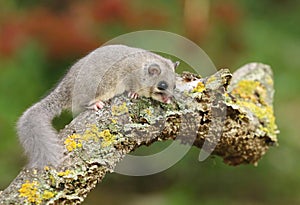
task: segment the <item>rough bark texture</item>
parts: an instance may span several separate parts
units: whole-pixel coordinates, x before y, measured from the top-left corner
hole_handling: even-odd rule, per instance
[[[258,161],[266,152],[270,146],[277,144],[276,134],[278,133],[272,106],[273,96],[273,83],[272,72],[269,66],[258,63],[251,63],[241,68],[232,74],[227,70],[221,70],[213,75],[206,78],[201,78],[193,74],[185,73],[177,78],[176,103],[166,105],[149,99],[130,100],[123,96],[116,97],[103,109],[97,112],[91,111],[85,111],[79,115],[59,133],[66,150],[66,159],[62,166],[57,169],[46,167],[42,170],[32,170],[23,169],[11,184],[0,195],[0,204],[80,204],[91,190],[103,179],[106,173],[114,172],[116,166],[126,155],[142,145],[150,145],[155,142],[165,140],[178,140],[184,144],[198,147],[205,151],[199,158],[203,159],[210,153],[222,157],[225,163],[230,165],[249,164],[256,165]]]

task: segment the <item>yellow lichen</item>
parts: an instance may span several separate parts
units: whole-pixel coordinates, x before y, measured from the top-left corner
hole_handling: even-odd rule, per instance
[[[100,132],[98,127],[94,124],[87,126],[89,127],[82,135],[78,134],[73,134],[67,137],[67,138],[64,143],[66,146],[67,150],[71,152],[72,151],[77,148],[81,148],[83,146],[82,143],[83,141],[87,141],[92,140],[96,142],[98,142],[101,137],[103,139],[102,144],[103,147],[109,146],[110,145],[115,141],[116,137],[115,135],[111,134],[109,129],[104,130],[101,132]]]
[[[272,106],[261,106],[251,102],[241,101],[239,101],[235,102],[239,105],[248,109],[260,120],[264,122],[264,124],[259,128],[263,131],[271,135],[270,137],[275,136],[277,132],[277,126],[275,122],[275,118],[273,108]],[[277,140],[275,138],[271,138],[275,141]]]
[[[112,114],[115,116],[121,115],[127,113],[128,113],[128,108],[125,102],[121,105],[119,106],[115,106],[117,105],[112,106]]]
[[[78,134],[73,134],[69,136],[68,136],[64,142],[65,145],[68,151],[70,152],[77,148],[81,148],[82,146],[81,140],[80,138],[82,137]]]
[[[241,80],[235,88],[233,89],[232,94],[238,96],[243,99],[253,101],[251,102],[256,103],[258,102],[262,104],[265,104],[266,94],[266,90],[265,88],[260,82],[252,80]]]
[[[40,194],[38,191],[38,188],[37,188],[39,184],[37,181],[30,182],[27,180],[18,191],[19,191],[21,197],[23,197],[27,198],[26,200],[30,203],[40,204],[41,203],[41,199]]]
[[[107,129],[103,131],[101,131],[99,136],[103,139],[102,146],[105,147],[110,145],[113,144],[116,138],[116,136],[110,133],[111,132]]]
[[[51,170],[50,169],[50,167],[48,166],[44,166],[44,170],[47,171]]]
[[[267,75],[266,78],[266,82],[271,86],[275,85],[274,84],[273,79],[270,75]]]
[[[264,132],[268,134],[272,139],[272,140],[276,141],[276,134],[278,129],[275,120],[274,112],[272,106],[266,103],[267,95],[267,91],[264,85],[258,81],[252,80],[241,80],[233,90],[232,90],[231,94],[237,97],[236,104],[240,106],[250,110],[261,122],[259,129]],[[269,79],[269,83],[271,83],[272,79]],[[242,119],[242,116],[239,117]]]
[[[217,80],[216,76],[211,76],[207,79],[206,83],[209,84],[216,81]]]
[[[193,93],[198,92],[202,92],[206,89],[204,83],[202,82],[198,82],[197,86],[194,88],[192,92],[195,92]]]
[[[90,125],[89,124],[89,129],[87,129],[81,137],[81,139],[85,141],[92,140],[96,142],[100,141],[99,140],[99,132],[98,127],[94,124]]]
[[[67,169],[67,170],[62,172],[58,172],[58,176],[62,177],[63,176],[69,176],[67,175],[74,173],[72,171]]]
[[[242,113],[237,116],[241,119],[245,118],[245,114]]]
[[[152,113],[151,109],[147,108],[146,110],[145,108],[145,113],[150,116],[152,115]]]
[[[90,131],[94,133],[95,133],[99,132],[98,127],[97,128],[96,124],[91,124],[89,125],[88,126]]]
[[[47,200],[54,197],[55,195],[56,194],[50,191],[46,190],[45,190],[42,196],[43,199]]]
[[[56,181],[55,177],[51,174],[49,176],[50,183],[51,185],[55,185]]]

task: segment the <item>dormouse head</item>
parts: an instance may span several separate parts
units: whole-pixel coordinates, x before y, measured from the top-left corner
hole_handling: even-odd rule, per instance
[[[144,65],[145,81],[145,85],[150,87],[147,88],[149,89],[143,90],[150,93],[144,93],[144,95],[152,98],[161,102],[168,103],[172,101],[174,90],[176,86],[175,83],[176,82],[175,71],[176,67],[180,64],[178,62],[173,63],[173,62],[167,59],[162,58],[160,59],[154,59],[150,60]]]

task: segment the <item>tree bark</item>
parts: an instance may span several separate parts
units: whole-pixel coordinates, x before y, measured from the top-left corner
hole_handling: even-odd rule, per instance
[[[46,167],[42,170],[24,168],[9,186],[0,193],[0,204],[80,204],[91,190],[105,177],[106,173],[110,173],[116,170],[116,166],[123,160],[126,155],[142,145],[150,145],[158,141],[167,140],[176,140],[188,147],[195,146],[202,149],[199,159],[203,160],[211,154],[222,157],[225,163],[230,165],[251,164],[256,165],[259,159],[265,154],[269,147],[277,144],[276,134],[278,133],[272,106],[274,93],[272,72],[269,66],[258,63],[252,63],[244,66],[232,74],[226,69],[221,70],[210,76],[205,78],[189,73],[185,73],[177,77],[175,100],[170,104],[163,104],[147,98],[141,98],[137,100],[130,100],[123,95],[111,99],[104,108],[97,112],[89,110],[82,112],[68,125],[60,131],[59,135],[65,147],[66,156],[62,165],[58,168]]]

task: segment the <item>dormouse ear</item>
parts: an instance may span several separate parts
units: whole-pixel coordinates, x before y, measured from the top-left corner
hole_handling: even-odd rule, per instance
[[[175,71],[177,67],[178,67],[180,63],[180,61],[176,61],[175,63],[174,61],[174,69]]]
[[[148,71],[149,75],[153,76],[157,76],[161,73],[161,69],[160,69],[159,65],[155,64],[151,64],[150,66],[149,64]]]

